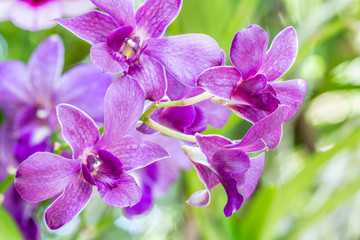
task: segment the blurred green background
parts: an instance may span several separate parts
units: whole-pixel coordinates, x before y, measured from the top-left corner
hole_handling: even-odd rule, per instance
[[[222,211],[226,201],[226,194],[220,185],[212,189],[212,199],[209,207],[200,209],[188,206],[184,202],[192,193],[203,188],[194,170],[185,173],[165,198],[159,200],[151,213],[129,220],[121,216],[121,211],[106,207],[99,199],[95,198],[82,214],[67,227],[59,231],[49,231],[43,223],[43,238],[48,239],[213,239],[302,239],[306,240],[319,239],[360,239],[360,19],[360,0],[184,0],[182,9],[179,16],[168,29],[167,35],[175,35],[189,33],[205,33],[215,38],[228,55],[232,39],[238,30],[251,24],[257,24],[264,28],[272,39],[284,28],[291,25],[297,30],[299,42],[299,52],[296,62],[290,70],[282,79],[304,78],[308,83],[308,91],[302,107],[296,117],[284,125],[284,132],[282,142],[277,149],[266,153],[266,165],[257,189],[253,196],[231,218],[225,218]],[[90,45],[59,26],[52,29],[33,33],[19,29],[9,22],[1,22],[0,27],[0,60],[17,59],[27,62],[31,53],[38,44],[50,34],[60,34],[65,45],[65,71],[79,62],[87,62]],[[205,133],[218,133],[233,139],[240,139],[251,125],[232,115],[227,126],[222,130],[208,129]],[[0,207],[0,239],[16,239],[16,227],[11,224],[11,219]],[[50,203],[44,203],[38,212],[38,218],[42,220],[44,208]]]

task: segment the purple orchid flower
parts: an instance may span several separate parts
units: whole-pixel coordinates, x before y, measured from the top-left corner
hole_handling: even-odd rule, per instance
[[[211,198],[210,191],[213,187],[220,183],[222,184],[228,197],[228,201],[224,209],[224,213],[226,217],[230,216],[240,208],[244,200],[249,199],[256,187],[264,166],[265,154],[263,153],[254,158],[249,158],[247,153],[257,152],[267,149],[273,149],[279,144],[281,137],[281,128],[283,120],[288,113],[288,107],[281,105],[278,109],[262,120],[252,126],[241,141],[232,141],[224,137],[217,135],[208,135],[206,136],[198,134],[195,135],[197,143],[199,147],[183,146],[183,149],[191,161],[197,172],[199,178],[204,184],[206,188],[193,194],[187,201],[190,206],[203,207],[208,206]]]
[[[291,27],[286,28],[276,36],[268,52],[266,52],[268,44],[268,35],[262,28],[256,25],[250,25],[249,27],[242,29],[235,35],[230,52],[230,58],[235,67],[224,66],[214,67],[207,70],[202,73],[197,80],[197,84],[220,98],[219,103],[224,105],[238,115],[253,123],[256,123],[277,109],[280,104],[286,105],[291,109],[284,121],[289,121],[297,112],[306,94],[307,84],[304,80],[298,79],[275,83],[273,82],[286,73],[295,60],[297,53],[297,39],[295,29]]]
[[[105,72],[116,73],[128,73],[138,81],[145,93],[146,99],[158,101],[164,96],[166,89],[166,83],[164,67],[179,81],[187,86],[194,87],[196,79],[203,70],[210,67],[221,65],[223,58],[223,54],[216,41],[207,35],[199,34],[190,34],[161,38],[168,25],[175,19],[179,12],[182,4],[182,0],[148,0],[134,13],[134,0],[113,0],[109,1],[91,0],[95,5],[108,14],[97,11],[93,11],[77,17],[66,19],[56,19],[57,22],[81,38],[93,45],[90,51],[90,59]]]
[[[125,136],[136,124],[142,112],[144,104],[144,95],[139,85],[129,77],[124,77],[115,81],[109,88],[105,96],[105,112],[104,135],[100,137],[98,128],[90,117],[80,110],[70,105],[60,104],[57,108],[57,115],[62,128],[62,135],[73,151],[73,159],[69,159],[50,153],[36,153],[32,155],[20,165],[15,176],[15,186],[20,195],[26,200],[32,202],[39,202],[61,193],[59,198],[46,210],[45,215],[46,222],[50,229],[55,229],[59,228],[71,220],[85,207],[91,196],[93,186],[97,186],[99,192],[105,203],[110,206],[121,207],[133,206],[141,199],[141,190],[129,172],[142,167],[167,156],[167,152],[160,146],[151,142],[139,140],[129,136]]]
[[[41,43],[33,53],[29,61],[28,68],[23,62],[17,61],[5,61],[0,63],[0,106],[4,111],[7,119],[12,122],[14,132],[13,136],[19,140],[16,153],[20,160],[23,160],[36,151],[43,151],[47,149],[47,140],[51,133],[58,125],[56,117],[55,106],[60,103],[68,103],[85,110],[98,122],[103,122],[103,99],[107,89],[113,79],[112,75],[102,73],[98,68],[90,64],[82,64],[74,67],[67,72],[60,78],[64,59],[64,47],[60,38],[54,35],[48,38]]]
[[[221,129],[226,123],[230,115],[230,110],[218,104],[214,103],[209,99],[189,106],[179,107],[168,107],[159,109],[152,114],[151,118],[155,121],[165,126],[180,132],[193,135],[205,131],[208,125]],[[200,94],[204,92],[204,90],[198,87],[194,88],[190,88],[179,82],[168,72],[166,72],[167,82],[168,84],[167,95],[171,101],[186,99]],[[158,132],[150,128],[144,123],[137,129],[140,131],[147,134],[157,133]]]
[[[17,26],[26,30],[35,31],[51,28],[56,24],[50,20],[64,16],[74,16],[88,11],[96,7],[87,0],[0,0],[0,21],[10,20]]]
[[[181,148],[181,141],[161,134],[152,134],[154,135],[143,134],[138,131],[133,131],[132,136],[145,140],[155,142],[164,148],[169,153],[169,157],[151,164],[144,168],[139,169],[134,172],[139,180],[142,191],[142,199],[134,206],[125,208],[125,214],[130,217],[134,215],[138,215],[150,210],[153,205],[156,198],[160,198],[164,196],[172,185],[179,177],[182,170],[189,170],[191,167],[191,163]]]

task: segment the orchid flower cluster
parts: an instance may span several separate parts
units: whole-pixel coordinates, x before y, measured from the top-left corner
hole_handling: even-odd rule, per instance
[[[219,183],[223,186],[228,198],[224,211],[226,217],[232,216],[254,192],[264,167],[265,155],[263,151],[277,148],[282,136],[282,124],[295,116],[305,96],[307,85],[302,79],[274,82],[285,74],[294,62],[297,54],[297,37],[294,28],[289,27],[277,34],[268,51],[268,34],[260,26],[252,25],[237,32],[231,45],[230,58],[233,66],[225,66],[225,54],[214,39],[204,34],[188,34],[176,36],[163,36],[167,26],[179,15],[182,0],[147,0],[134,12],[134,0],[90,0],[99,9],[71,18],[56,18],[54,21],[92,45],[89,57],[94,64],[76,65],[61,77],[64,49],[60,37],[51,36],[38,46],[32,55],[27,66],[19,61],[5,61],[0,63],[0,104],[7,120],[0,130],[12,136],[10,141],[2,134],[1,141],[12,143],[16,159],[21,162],[15,174],[15,188],[22,198],[29,202],[36,203],[52,198],[56,200],[45,210],[45,220],[50,229],[58,229],[76,217],[88,203],[95,187],[106,205],[123,208],[127,216],[143,213],[151,208],[155,197],[164,195],[183,170],[188,170],[193,166],[205,189],[192,194],[187,201],[190,206],[203,207],[209,205],[211,197],[210,190]],[[200,134],[210,125],[216,128],[223,128],[232,112],[253,124],[242,139],[231,140],[219,135],[206,135]],[[41,9],[50,4],[54,5],[71,1],[56,1],[14,0],[12,4],[29,5]],[[61,129],[62,140],[51,141],[53,135]],[[12,155],[4,151],[0,157]]]

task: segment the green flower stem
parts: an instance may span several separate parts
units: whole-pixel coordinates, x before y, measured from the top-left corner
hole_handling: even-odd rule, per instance
[[[146,122],[147,119],[149,119],[151,114],[158,109],[164,107],[175,107],[173,106],[180,107],[192,105],[197,103],[208,99],[214,96],[212,94],[208,92],[204,92],[196,96],[186,99],[174,101],[162,102],[155,102],[145,113],[144,112],[140,118],[140,120]]]
[[[15,173],[9,173],[9,174],[0,185],[0,194],[5,192],[7,188],[13,184],[14,180]]]
[[[186,141],[191,142],[196,142],[196,140],[194,136],[181,133],[168,128],[156,122],[150,118],[147,118],[144,122],[146,125],[162,133],[171,137]]]

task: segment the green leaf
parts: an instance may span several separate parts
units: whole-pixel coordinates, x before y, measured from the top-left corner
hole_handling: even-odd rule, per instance
[[[23,238],[16,224],[13,219],[8,213],[5,209],[0,206],[0,240],[14,240],[23,239]]]

